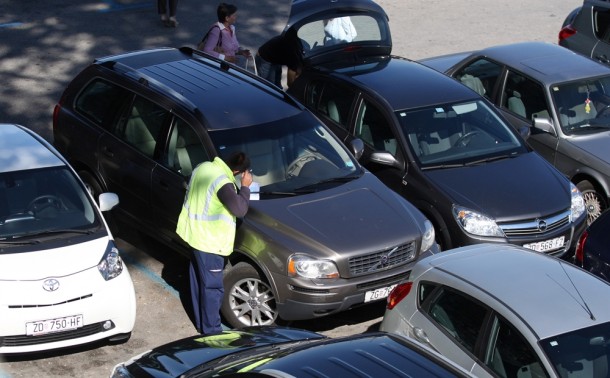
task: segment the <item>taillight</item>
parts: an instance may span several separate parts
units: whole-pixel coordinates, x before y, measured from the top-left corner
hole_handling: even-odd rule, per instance
[[[576,247],[575,258],[575,262],[581,266],[582,268],[584,261],[584,246],[586,242],[588,236],[588,232],[586,229],[582,234],[579,239]]]
[[[54,108],[53,115],[53,119],[52,117],[53,123],[53,129],[56,130],[58,125],[58,119],[59,113],[61,109],[61,105],[59,102]]]
[[[568,38],[575,34],[576,34],[577,30],[571,25],[567,25],[561,29],[558,35],[559,42]]]
[[[412,287],[413,283],[411,282],[406,282],[397,285],[391,292],[387,300],[387,309],[391,310],[402,300],[408,295]]]

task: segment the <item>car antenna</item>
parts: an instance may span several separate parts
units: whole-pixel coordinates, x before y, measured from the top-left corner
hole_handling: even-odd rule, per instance
[[[577,287],[574,283],[567,271],[566,271],[562,261],[557,261],[561,267],[563,271],[574,288],[580,298],[582,302],[581,306],[589,315],[591,320],[596,320],[596,319]],[[547,276],[552,279],[561,286],[563,286],[556,281],[547,273]]]

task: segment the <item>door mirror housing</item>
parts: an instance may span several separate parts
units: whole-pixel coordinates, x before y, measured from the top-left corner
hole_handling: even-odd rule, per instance
[[[556,136],[556,133],[551,120],[545,117],[537,117],[533,119],[532,124],[534,128],[547,133],[552,134],[550,135]]]
[[[351,151],[356,159],[356,160],[360,160],[363,154],[364,150],[364,145],[363,141],[359,138],[355,138],[350,142],[351,150]]]

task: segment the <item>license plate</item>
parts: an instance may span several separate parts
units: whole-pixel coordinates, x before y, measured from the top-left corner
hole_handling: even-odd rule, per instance
[[[564,245],[565,236],[555,238],[540,242],[525,244],[524,247],[531,249],[538,252],[543,252],[550,251],[556,249],[562,248]]]
[[[396,287],[396,284],[390,286],[377,289],[376,290],[368,291],[365,294],[365,302],[368,302],[377,300],[382,299],[388,297],[389,293]]]
[[[26,323],[26,335],[38,335],[50,333],[59,332],[76,329],[83,326],[83,315],[75,315],[60,318],[29,322]]]

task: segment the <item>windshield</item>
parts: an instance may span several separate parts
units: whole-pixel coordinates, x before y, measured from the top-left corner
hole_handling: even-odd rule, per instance
[[[491,110],[483,100],[472,101],[434,106],[410,111],[397,111],[397,116],[400,121],[402,130],[409,144],[410,148],[423,168],[431,168],[448,165],[461,165],[494,159],[515,156],[528,151],[514,131]]]
[[[608,371],[608,364],[610,360],[610,323],[606,323],[578,330],[543,340],[540,343],[559,376],[567,378],[574,377],[607,377]]]
[[[599,130],[607,130],[610,126],[610,76],[606,76],[600,78],[583,80],[559,85],[551,86],[551,93],[562,130],[567,134],[578,132],[587,132]]]
[[[65,167],[55,167],[42,169],[8,172],[0,174],[0,241],[5,241],[32,236],[37,237],[43,234],[61,234],[65,231],[76,232],[83,232],[101,225],[94,207],[83,186],[80,185],[71,171]]]
[[[309,114],[303,112],[294,117],[267,124],[226,130],[211,131],[209,134],[221,157],[225,158],[234,151],[244,151],[250,158],[254,181],[259,184],[261,193],[293,193],[308,186],[323,183],[329,183],[352,179],[361,174],[361,169],[345,148],[330,131]]]

